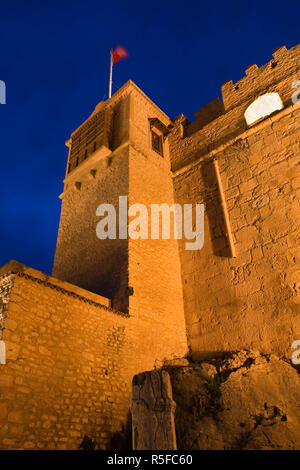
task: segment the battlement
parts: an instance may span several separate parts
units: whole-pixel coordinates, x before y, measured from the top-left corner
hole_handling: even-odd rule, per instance
[[[245,71],[246,75],[236,83],[231,80],[226,81],[221,88],[225,112],[243,103],[250,101],[259,95],[260,93],[267,92],[269,88],[279,83],[299,70],[300,50],[300,43],[289,50],[284,46],[278,47],[273,53],[273,59],[259,68],[256,64],[249,65]],[[281,98],[285,101],[284,96]]]
[[[182,117],[173,121],[175,127],[169,140],[172,171],[176,171],[193,162],[203,158],[220,147],[240,138],[252,127],[254,133],[259,129],[257,125],[268,118],[278,119],[287,113],[292,113],[296,105],[292,98],[299,92],[295,89],[296,81],[300,79],[299,65],[300,55],[300,44],[288,50],[284,46],[277,48],[273,54],[273,60],[259,68],[255,63],[247,67],[245,76],[234,84],[231,79],[222,85],[222,100],[215,98],[195,112],[195,122],[189,122],[186,118]],[[249,124],[246,120],[245,113],[248,107],[263,95],[274,93],[281,106],[270,107],[270,111],[260,116]],[[264,125],[269,125],[272,121],[266,121]]]

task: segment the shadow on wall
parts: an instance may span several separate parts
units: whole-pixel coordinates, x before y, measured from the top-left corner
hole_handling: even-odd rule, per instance
[[[221,257],[231,257],[231,254],[226,232],[226,228],[219,191],[215,171],[212,160],[204,163],[201,168],[201,173],[204,185],[204,191],[203,198],[205,202],[205,208],[208,219],[209,225],[210,237],[212,242],[214,255]]]
[[[127,415],[127,419],[125,425],[123,425],[122,431],[116,432],[116,433],[112,435],[111,442],[111,449],[118,450],[131,450],[132,448],[132,420],[130,410]]]
[[[109,449],[114,450],[132,450],[132,423],[131,414],[129,410],[127,417],[125,425],[122,426],[122,430],[113,434],[112,433]],[[89,435],[85,434],[82,441],[78,447],[79,450],[89,450],[87,451],[96,450],[102,450],[101,446],[98,443],[97,435],[93,434],[94,435]]]

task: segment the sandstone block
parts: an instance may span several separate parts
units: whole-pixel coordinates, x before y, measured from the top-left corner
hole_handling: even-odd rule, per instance
[[[154,371],[150,372],[145,372],[138,375],[134,376],[132,384],[132,398],[131,403],[133,446],[133,450],[157,450],[161,449],[169,450],[176,449],[176,439],[174,421],[175,404],[172,398],[172,391],[169,374],[165,371]]]

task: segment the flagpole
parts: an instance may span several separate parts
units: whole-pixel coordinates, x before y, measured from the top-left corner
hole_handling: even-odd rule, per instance
[[[109,98],[111,98],[112,88],[112,74],[113,62],[113,58],[112,49],[110,52],[110,69],[109,86]]]

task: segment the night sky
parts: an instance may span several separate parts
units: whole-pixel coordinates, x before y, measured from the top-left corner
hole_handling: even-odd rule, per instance
[[[59,220],[61,200],[57,197],[62,191],[68,149],[64,145],[71,132],[87,118],[99,101],[107,98],[109,62],[109,50],[117,45],[123,45],[128,49],[130,57],[114,66],[114,92],[130,78],[164,111],[172,118],[183,112],[192,121],[194,111],[220,94],[220,87],[226,79],[239,80],[250,63],[260,66],[269,61],[275,48],[284,44],[289,48],[300,42],[300,33],[298,7],[295,2],[241,1],[213,2],[189,1],[91,1],[42,0],[25,2],[0,2],[0,42],[1,46],[0,79],[5,81],[7,89],[7,105],[0,105],[1,184],[0,189],[0,265],[12,259],[51,274]]]

